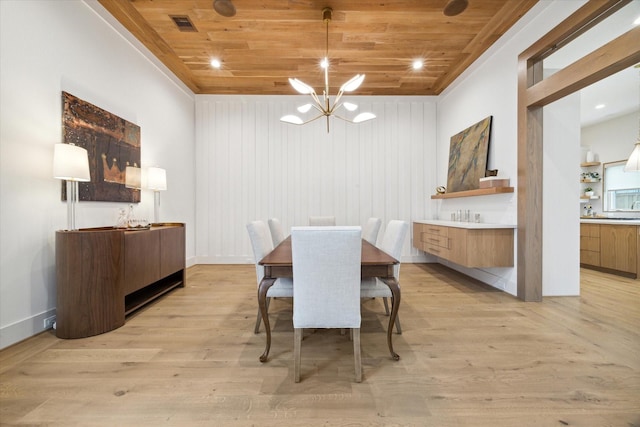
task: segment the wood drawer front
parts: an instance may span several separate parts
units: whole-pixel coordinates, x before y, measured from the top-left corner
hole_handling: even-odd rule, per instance
[[[426,245],[435,246],[445,248],[449,248],[449,237],[435,234],[426,233],[422,233],[421,237],[421,241]]]
[[[421,249],[430,254],[441,258],[448,259],[450,255],[450,252],[448,248],[435,245],[427,243],[423,243],[423,248]]]
[[[581,236],[580,239],[580,249],[582,250],[596,252],[600,253],[600,239],[599,237],[595,237]]]
[[[428,234],[442,236],[447,237],[449,234],[450,227],[441,226],[426,224],[425,226],[424,224],[423,232]]]
[[[413,245],[416,249],[423,250],[422,237],[421,237],[426,228],[426,225],[424,224],[417,223],[413,223]]]
[[[580,223],[580,236],[589,237],[599,238],[600,236],[600,224],[586,224],[582,223],[581,225]]]
[[[585,250],[580,250],[580,263],[583,264],[600,267],[600,252]]]

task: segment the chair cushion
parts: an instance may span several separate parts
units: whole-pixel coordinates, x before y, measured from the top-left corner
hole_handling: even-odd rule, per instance
[[[272,286],[271,286],[267,292],[267,297],[293,297],[293,280],[288,278],[278,278]]]
[[[361,298],[388,297],[392,297],[392,293],[387,285],[379,279],[375,278],[365,279],[361,281],[361,286],[360,290]]]

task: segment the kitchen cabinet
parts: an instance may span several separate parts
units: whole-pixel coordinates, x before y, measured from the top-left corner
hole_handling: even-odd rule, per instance
[[[580,228],[580,262],[582,267],[592,268],[611,273],[634,278],[638,277],[639,260],[640,252],[639,248],[640,244],[640,227],[636,225],[624,224],[589,223],[582,222]]]
[[[600,224],[581,224],[580,229],[580,263],[593,266],[600,267]]]
[[[600,224],[600,242],[601,246],[600,253],[600,267],[637,274],[637,226],[627,225],[614,225]]]

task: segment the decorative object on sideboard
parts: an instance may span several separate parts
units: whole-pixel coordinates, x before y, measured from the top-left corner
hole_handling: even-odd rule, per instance
[[[447,188],[449,193],[478,189],[479,187],[479,179],[485,176],[488,154],[491,128],[492,116],[486,118],[451,137],[450,144],[450,150],[448,167]]]
[[[90,174],[87,150],[72,144],[55,144],[54,148],[53,165],[53,174],[54,178],[66,180],[67,221],[67,230],[76,230],[76,205],[78,201],[78,182],[87,182],[91,179]]]
[[[301,113],[307,113],[311,108],[315,108],[320,114],[306,121],[295,115],[285,115],[280,120],[286,123],[301,125],[314,121],[322,117],[326,117],[327,134],[329,131],[329,121],[331,116],[333,116],[347,122],[354,123],[359,123],[373,119],[376,117],[373,113],[367,112],[360,113],[351,120],[334,113],[343,106],[348,111],[355,111],[359,106],[350,102],[338,103],[345,92],[351,92],[357,89],[361,85],[365,78],[365,74],[358,74],[349,80],[341,86],[338,93],[332,103],[329,95],[329,83],[328,76],[329,62],[328,58],[329,24],[332,18],[332,9],[329,7],[325,7],[322,12],[322,18],[326,25],[326,45],[325,56],[321,62],[321,66],[324,70],[324,87],[322,100],[319,99],[314,89],[310,86],[296,78],[289,78],[290,85],[298,92],[305,95],[307,94],[311,96],[314,102],[296,108]]]
[[[136,203],[140,202],[140,192],[132,188],[125,187],[125,171],[127,166],[140,165],[140,127],[92,104],[66,92],[62,92],[62,110],[63,142],[72,143],[87,150],[89,159],[89,165],[91,172],[91,181],[80,184],[78,198],[83,201],[102,201]],[[62,194],[63,200],[67,197],[63,186]]]
[[[149,189],[154,191],[154,223],[159,223],[160,197],[160,191],[164,191],[167,190],[166,170],[158,167],[150,167],[147,171],[147,185]]]

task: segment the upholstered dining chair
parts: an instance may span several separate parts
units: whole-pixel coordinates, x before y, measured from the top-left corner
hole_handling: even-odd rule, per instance
[[[381,219],[372,217],[368,219],[364,226],[362,230],[362,238],[368,242],[375,246],[377,241],[377,237],[382,223]]]
[[[315,227],[293,227],[291,233],[293,273],[295,280],[293,307],[294,345],[294,382],[300,382],[301,345],[304,328],[350,328],[353,341],[356,382],[361,382],[362,376],[360,345],[360,327],[361,321],[360,308],[361,256],[361,227],[334,227],[319,226]]]
[[[336,224],[335,216],[310,216],[309,219],[309,225],[312,226],[335,226]]]
[[[401,260],[402,250],[409,226],[407,222],[399,220],[393,220],[388,223],[381,242],[379,248],[399,261]],[[374,298],[379,297],[383,298],[386,314],[389,315],[389,311],[387,299],[393,296],[388,286],[378,278],[361,280],[361,298]],[[394,276],[399,284],[400,263],[394,266]],[[398,314],[395,321],[396,330],[398,334],[402,333],[399,316]]]
[[[280,244],[286,237],[281,222],[276,218],[269,218],[268,223],[269,227],[274,248]]]
[[[251,242],[254,255],[256,272],[257,286],[264,276],[264,267],[259,265],[259,261],[272,251],[274,247],[272,241],[271,233],[267,225],[264,221],[252,221],[246,225]],[[269,307],[270,298],[275,297],[293,297],[293,280],[285,278],[278,278],[267,292],[267,311]],[[254,333],[258,333],[262,319],[259,307],[258,310]]]

